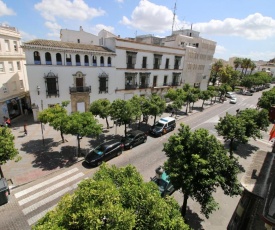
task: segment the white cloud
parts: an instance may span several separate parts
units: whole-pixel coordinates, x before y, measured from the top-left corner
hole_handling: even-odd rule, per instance
[[[195,30],[202,32],[200,33],[215,35],[233,36],[237,36],[246,38],[250,40],[263,40],[275,36],[275,19],[268,17],[264,16],[258,12],[254,14],[250,15],[243,19],[227,18],[222,21],[220,20],[212,20],[206,23],[199,23],[193,24],[194,31]]]
[[[96,35],[103,29],[104,29],[112,33],[114,33],[115,30],[114,27],[108,26],[106,26],[102,24],[99,24],[95,25],[95,26],[91,28],[91,33]]]
[[[222,54],[226,52],[227,51],[226,48],[220,45],[217,45],[215,50],[215,54]]]
[[[164,33],[167,31],[172,29],[173,16],[173,12],[169,9],[166,7],[161,5],[157,5],[146,0],[141,0],[138,5],[134,10],[131,15],[131,19],[129,19],[125,16],[123,16],[122,20],[119,22],[125,25],[142,31],[160,33]],[[175,20],[175,24],[180,24],[179,20],[178,19],[176,15]]]
[[[54,21],[57,19],[55,18],[69,19],[74,20],[74,19],[83,21],[86,20],[101,16],[105,14],[105,11],[100,9],[91,8],[82,0],[43,0],[35,5],[35,9],[41,12],[41,14],[46,20],[50,21]]]
[[[0,0],[0,16],[11,15],[16,15],[16,14],[12,9],[7,7],[7,6],[4,2]]]
[[[34,35],[28,33],[24,31],[20,31],[22,30],[18,31],[20,32],[22,39],[21,38],[22,42],[24,42],[36,39],[37,37]]]
[[[243,54],[237,53],[231,56],[236,56],[244,58],[250,58],[252,60],[266,60],[266,61],[274,58],[275,56],[275,51],[271,51],[261,52],[252,51],[246,54]]]
[[[45,26],[53,32],[48,33],[47,35],[51,37],[54,37],[59,38],[60,36],[60,30],[62,27],[58,24],[55,22],[51,22],[47,21],[46,23],[45,21]]]
[[[125,1],[123,0],[114,0],[119,3],[123,3]]]

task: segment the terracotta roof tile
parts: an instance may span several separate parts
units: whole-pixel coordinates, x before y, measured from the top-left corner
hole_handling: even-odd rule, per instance
[[[86,50],[104,52],[112,52],[113,54],[113,51],[105,47],[101,46],[94,45],[90,44],[85,44],[69,42],[65,42],[52,40],[36,39],[34,40],[33,40],[23,43],[22,47],[35,46],[47,47],[51,47],[65,49],[73,49]]]

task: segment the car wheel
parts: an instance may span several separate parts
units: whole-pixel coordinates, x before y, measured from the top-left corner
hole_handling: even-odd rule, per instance
[[[118,156],[120,156],[122,154],[122,150],[118,152],[117,155]]]
[[[132,149],[133,147],[133,145],[131,145],[130,144],[129,149]]]
[[[146,137],[143,141],[143,143],[146,143],[147,139]]]

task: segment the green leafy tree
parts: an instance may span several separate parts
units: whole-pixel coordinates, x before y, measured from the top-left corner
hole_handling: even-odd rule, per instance
[[[108,229],[117,230],[144,229],[157,230],[162,229],[187,230],[190,228],[184,222],[180,214],[178,205],[173,198],[169,197],[166,199],[161,198],[157,186],[151,182],[144,182],[141,176],[133,166],[127,166],[122,168],[118,168],[114,166],[108,167],[104,163],[95,174],[93,178],[84,180],[80,183],[73,195],[65,195],[54,210],[47,213],[36,225],[33,229],[65,229],[69,230],[76,229]]]
[[[219,135],[223,136],[224,140],[229,142],[229,148],[230,156],[233,157],[234,143],[236,147],[239,142],[245,144],[248,142],[249,138],[253,138],[254,139],[259,138],[263,138],[260,131],[262,130],[266,131],[269,124],[268,117],[268,113],[266,110],[246,109],[235,115],[231,115],[227,113],[225,117],[221,118],[219,123],[215,127]]]
[[[135,110],[132,103],[129,100],[127,101],[119,99],[117,99],[113,101],[110,107],[110,116],[113,117],[111,118],[119,123],[125,124],[124,125],[124,133],[126,137],[127,128],[127,124],[130,124],[133,119],[134,121],[135,117]]]
[[[217,95],[218,97],[218,88],[214,86],[208,86],[207,90],[208,90],[210,95],[211,101],[211,105],[213,102],[213,98],[215,98],[214,101],[215,104],[216,100]]]
[[[241,187],[237,177],[239,170],[236,160],[231,158],[227,155],[224,147],[217,139],[214,135],[210,135],[208,131],[204,129],[199,129],[192,132],[189,126],[180,123],[180,128],[177,134],[171,135],[163,150],[168,158],[164,165],[165,170],[169,176],[171,182],[176,190],[180,190],[183,194],[182,216],[185,217],[186,213],[188,199],[191,198],[197,201],[201,206],[201,212],[208,218],[211,213],[218,208],[218,204],[214,199],[212,194],[216,192],[217,187],[221,187],[226,195],[232,196],[239,195],[241,191]]]
[[[159,95],[155,94],[152,94],[149,99],[149,115],[155,116],[154,117],[154,125],[156,121],[156,117],[162,115],[166,107],[166,103],[164,99],[162,99]]]
[[[49,125],[55,129],[55,130],[60,131],[60,133],[62,140],[63,144],[65,142],[64,135],[64,127],[67,122],[68,118],[67,110],[65,108],[69,103],[69,101],[65,101],[60,104],[57,104],[52,107],[46,109],[38,113],[38,120],[44,124],[49,123]]]
[[[18,161],[22,158],[17,154],[19,154],[18,150],[15,148],[14,141],[14,137],[12,133],[11,132],[10,128],[6,127],[0,127],[0,174],[1,178],[4,178],[4,175],[1,166],[8,162],[7,161],[15,159],[15,161]]]
[[[220,73],[223,67],[223,61],[221,60],[216,61],[212,66],[211,69],[210,77],[209,81],[211,82],[214,87],[216,83],[219,78]]]
[[[79,112],[75,112],[68,116],[68,117],[67,121],[64,127],[64,133],[68,134],[75,135],[77,136],[78,146],[78,157],[80,154],[80,141],[83,136],[88,136],[93,135],[97,136],[102,133],[102,125],[97,123],[99,122],[96,120],[91,112],[85,112],[81,113]]]
[[[135,95],[129,100],[132,105],[133,109],[133,113],[135,117],[135,120],[138,120],[139,124],[140,127],[141,114],[142,116],[143,112],[142,109],[143,98],[139,96]]]
[[[242,58],[236,58],[233,63],[234,63],[234,67],[236,71],[237,69],[237,68],[241,66],[242,60]]]
[[[201,91],[199,95],[199,97],[202,101],[202,105],[201,109],[203,110],[203,105],[204,107],[205,100],[209,100],[210,98],[210,91],[208,90],[203,90],[205,91]]]
[[[91,103],[90,108],[90,113],[91,111],[93,115],[98,116],[101,118],[106,120],[107,128],[108,129],[109,129],[109,125],[108,118],[110,111],[110,106],[111,104],[109,100],[104,98],[105,99],[99,99]]]

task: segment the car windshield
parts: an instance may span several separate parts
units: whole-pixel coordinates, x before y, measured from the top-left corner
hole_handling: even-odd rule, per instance
[[[167,182],[162,179],[157,179],[157,181],[156,182],[159,187],[160,191],[163,192],[166,188],[168,184]]]
[[[161,128],[165,125],[163,123],[157,122],[155,123],[155,127]]]
[[[96,154],[101,155],[102,155],[105,150],[105,147],[102,145],[97,147],[93,150]]]
[[[135,136],[136,135],[131,134],[133,133],[129,133],[127,134],[126,135],[126,139],[131,140],[133,140]]]

